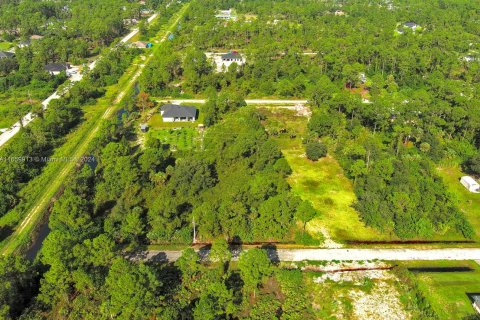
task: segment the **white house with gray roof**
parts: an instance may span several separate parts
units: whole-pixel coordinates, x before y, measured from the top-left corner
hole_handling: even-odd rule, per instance
[[[160,112],[164,122],[185,122],[192,121],[190,122],[196,121],[198,112],[195,107],[178,105],[172,104],[167,104],[160,107]]]
[[[11,52],[5,51],[0,51],[0,59],[8,58],[12,58],[15,54]]]
[[[228,70],[230,66],[234,63],[238,66],[244,65],[246,63],[246,59],[244,55],[236,51],[232,51],[225,53],[221,53],[205,52],[206,57],[215,63],[216,68],[216,72],[222,72]]]

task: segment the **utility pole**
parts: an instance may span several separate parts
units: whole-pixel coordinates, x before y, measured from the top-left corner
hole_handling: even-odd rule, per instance
[[[195,218],[193,215],[192,219],[193,231],[193,244],[197,243],[196,242],[196,229]]]

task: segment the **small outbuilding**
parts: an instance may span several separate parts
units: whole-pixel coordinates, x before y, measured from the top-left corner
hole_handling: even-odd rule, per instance
[[[460,182],[465,188],[471,192],[476,193],[480,193],[480,185],[476,180],[469,176],[463,176],[460,180]]]
[[[236,21],[236,17],[232,9],[228,9],[230,10],[219,10],[215,16],[217,18],[223,20],[231,20]]]
[[[160,107],[160,112],[164,122],[191,122],[196,121],[197,117],[197,112],[198,114],[197,108],[190,106],[186,106],[171,104],[167,104]]]
[[[463,57],[463,61],[468,62],[472,62],[478,59],[475,56],[471,55],[467,55]]]
[[[148,124],[141,124],[140,128],[143,133],[144,133],[148,132],[149,128]]]

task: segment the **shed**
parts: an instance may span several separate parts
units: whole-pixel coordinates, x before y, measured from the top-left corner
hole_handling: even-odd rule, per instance
[[[148,132],[149,128],[148,124],[141,124],[140,127],[141,131],[145,133]]]
[[[180,122],[195,121],[197,118],[197,108],[189,106],[184,106],[172,104],[168,104],[164,105],[160,108],[161,115],[164,122]]]
[[[480,193],[480,185],[476,180],[469,176],[462,176],[460,180],[461,184],[468,190],[471,192],[476,193]]]

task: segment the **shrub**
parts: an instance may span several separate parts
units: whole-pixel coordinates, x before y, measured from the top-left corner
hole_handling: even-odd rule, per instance
[[[321,142],[315,141],[311,141],[306,144],[306,152],[307,158],[311,160],[316,161],[323,157],[327,156],[327,147],[323,144]]]
[[[476,154],[478,155],[475,155],[466,161],[463,165],[463,169],[468,173],[476,175],[480,175],[480,154]]]

